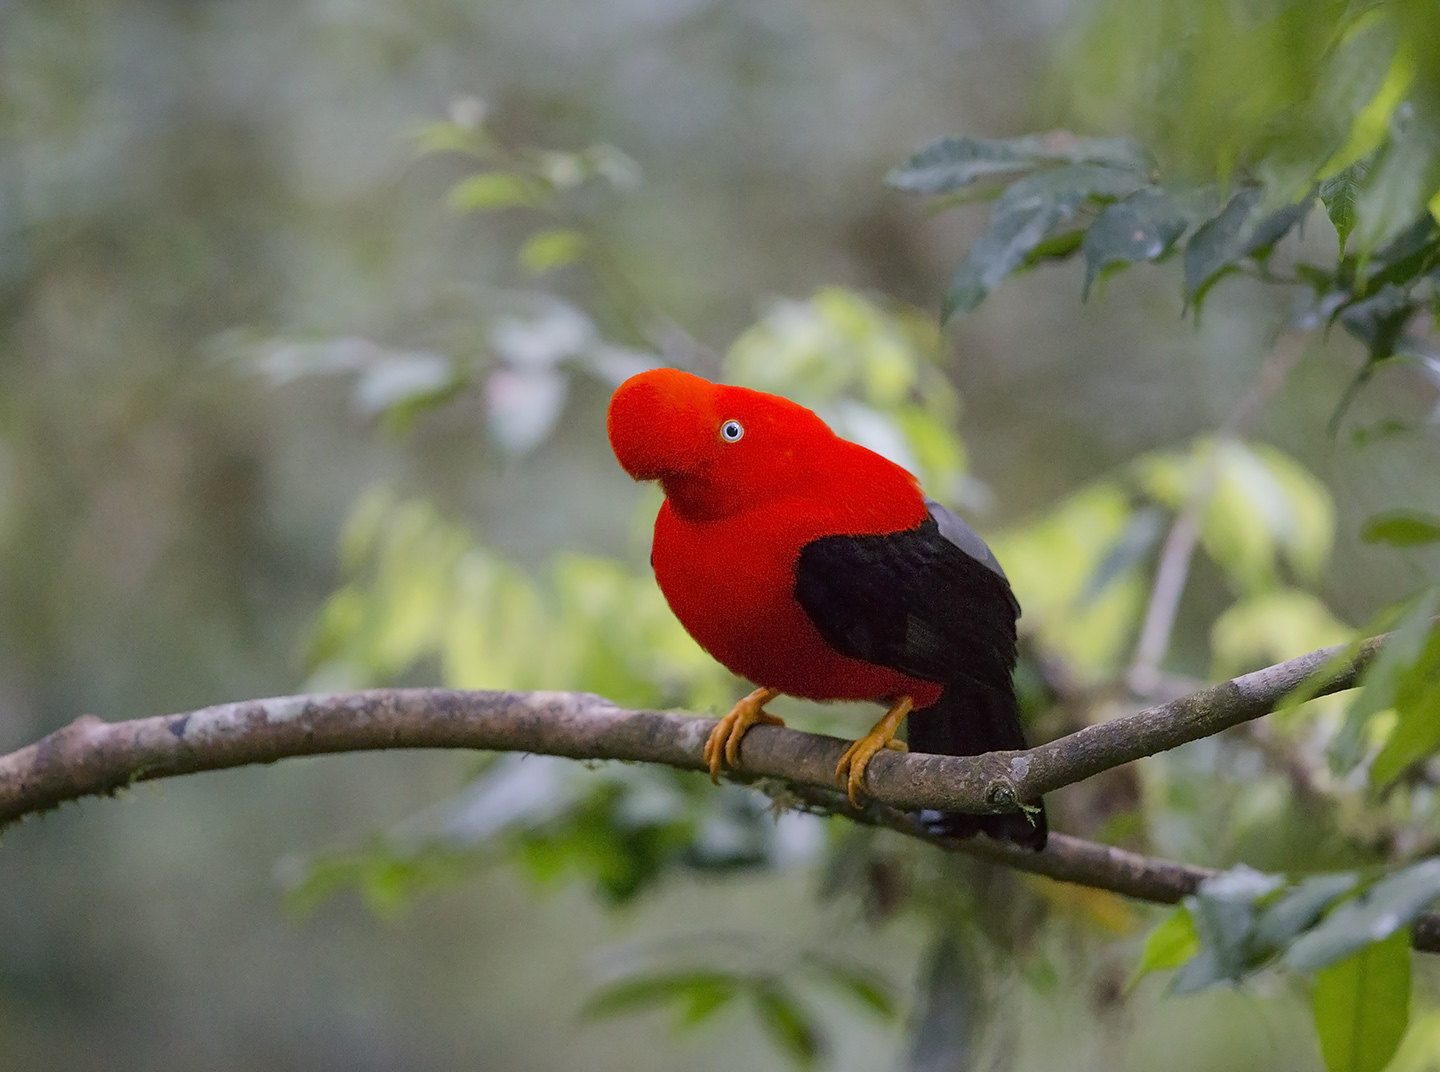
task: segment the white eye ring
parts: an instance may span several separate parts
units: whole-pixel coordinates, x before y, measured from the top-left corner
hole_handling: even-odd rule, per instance
[[[730,443],[738,442],[744,436],[744,430],[742,425],[738,421],[731,419],[724,422],[720,428],[720,435],[723,440]]]

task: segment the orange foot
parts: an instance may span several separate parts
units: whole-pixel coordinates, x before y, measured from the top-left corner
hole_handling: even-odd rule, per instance
[[[720,771],[726,767],[735,768],[738,764],[740,742],[750,728],[757,724],[784,725],[783,720],[764,711],[762,706],[780,695],[777,689],[759,688],[737,702],[728,714],[723,717],[711,732],[704,747],[703,755],[713,782],[718,785]]]
[[[896,734],[903,721],[913,708],[913,700],[909,697],[901,697],[875,725],[867,735],[855,741],[842,756],[836,768],[836,778],[840,785],[846,789],[850,802],[858,807],[861,803],[860,798],[865,772],[871,759],[880,751],[884,749],[907,751],[905,743],[896,739]]]

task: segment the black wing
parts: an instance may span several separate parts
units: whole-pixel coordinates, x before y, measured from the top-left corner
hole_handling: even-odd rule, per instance
[[[929,501],[929,518],[915,529],[884,535],[823,537],[802,548],[797,565],[795,597],[827,642],[846,655],[889,667],[922,679],[945,683],[966,680],[1009,692],[1016,658],[1016,620],[1021,610],[996,559],[975,531],[942,506]]]

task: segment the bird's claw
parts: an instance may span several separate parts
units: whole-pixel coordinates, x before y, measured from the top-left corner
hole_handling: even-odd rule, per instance
[[[880,719],[867,735],[853,742],[840,759],[835,770],[837,782],[845,789],[850,803],[857,807],[863,806],[861,798],[866,770],[873,757],[881,751],[887,749],[903,752],[908,751],[908,746],[894,736],[913,705],[909,697],[903,697]]]
[[[739,749],[744,736],[752,726],[759,724],[784,726],[783,720],[763,710],[763,705],[779,694],[775,689],[760,688],[741,699],[716,725],[707,739],[703,752],[703,758],[709,771],[712,782],[718,785],[720,772],[727,767],[734,768],[739,765]]]

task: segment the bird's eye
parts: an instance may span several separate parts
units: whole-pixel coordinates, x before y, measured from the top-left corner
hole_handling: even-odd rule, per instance
[[[721,426],[720,431],[721,438],[727,442],[733,443],[738,441],[744,436],[744,430],[742,425],[734,419],[725,421]]]

